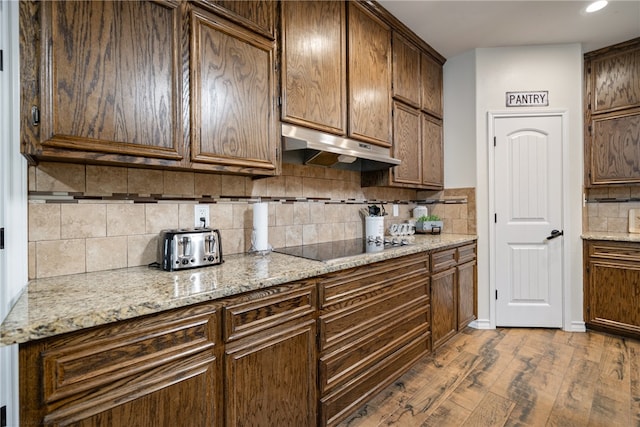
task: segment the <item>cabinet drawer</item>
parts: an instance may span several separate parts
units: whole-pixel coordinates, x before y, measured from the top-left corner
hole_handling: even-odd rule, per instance
[[[600,241],[588,242],[589,251],[588,252],[589,257],[593,259],[618,261],[640,262],[640,243],[635,243]]]
[[[427,252],[385,261],[344,271],[328,274],[321,279],[319,290],[320,305],[323,309],[333,304],[345,304],[355,300],[359,300],[371,297],[388,290],[389,285],[405,280],[420,280],[429,275],[429,256]]]
[[[319,319],[320,351],[323,351],[346,342],[351,342],[373,331],[379,330],[381,326],[402,315],[411,306],[416,303],[426,306],[429,302],[428,291],[429,279],[425,277],[419,281],[411,280],[389,287],[386,292],[373,298],[352,304],[338,310],[322,313]]]
[[[467,245],[457,248],[457,263],[462,264],[476,259],[476,243]]]
[[[435,252],[431,254],[431,264],[433,272],[438,272],[452,267],[456,265],[457,263],[456,257],[457,253],[457,248]]]
[[[233,340],[277,326],[292,320],[313,314],[317,306],[316,290],[314,281],[309,281],[302,284],[266,289],[262,291],[253,292],[245,296],[231,300],[230,305],[224,306],[224,327],[223,332],[225,342]]]
[[[319,368],[320,380],[320,392],[324,394],[338,386],[347,382],[353,377],[366,370],[403,346],[416,337],[428,331],[430,318],[429,306],[418,304],[410,308],[408,312],[381,326],[381,328],[373,331],[355,341],[351,341],[344,346],[320,358]]]
[[[50,403],[75,394],[99,389],[122,379],[119,389],[110,391],[111,396],[120,396],[121,403],[131,398],[131,394],[143,395],[163,381],[169,382],[194,369],[200,369],[215,358],[213,349],[218,337],[219,314],[214,304],[193,307],[152,316],[143,319],[124,322],[115,326],[97,328],[93,330],[53,339],[42,354],[45,402]],[[140,374],[179,360],[173,370],[161,369],[152,376]]]
[[[381,361],[359,375],[353,381],[349,381],[345,386],[337,389],[320,400],[320,425],[327,426],[335,426],[352,412],[403,374],[419,359],[430,352],[430,344],[429,332],[425,332],[402,348]]]

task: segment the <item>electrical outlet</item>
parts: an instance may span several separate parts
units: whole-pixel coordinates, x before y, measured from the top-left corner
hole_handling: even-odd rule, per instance
[[[196,204],[194,207],[194,227],[197,228],[205,227],[209,227],[210,223],[209,210],[209,205],[205,204]],[[201,218],[204,218],[204,224],[203,222]]]

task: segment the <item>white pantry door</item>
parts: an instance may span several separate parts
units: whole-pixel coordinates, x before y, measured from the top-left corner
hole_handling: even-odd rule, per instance
[[[525,115],[498,117],[494,118],[495,147],[494,152],[495,214],[495,272],[496,294],[496,326],[562,328],[563,262],[562,214],[563,210],[562,180],[563,124],[561,115]]]

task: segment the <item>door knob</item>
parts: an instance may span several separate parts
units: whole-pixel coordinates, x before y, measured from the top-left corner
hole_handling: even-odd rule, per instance
[[[551,231],[551,234],[545,239],[550,240],[556,238],[562,235],[563,235],[563,231],[560,231],[555,229]]]

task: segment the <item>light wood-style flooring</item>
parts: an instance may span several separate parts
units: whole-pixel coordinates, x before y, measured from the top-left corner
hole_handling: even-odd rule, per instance
[[[640,426],[640,341],[595,332],[573,333],[547,329],[516,329],[478,330],[468,328],[418,364],[362,407],[351,417],[342,423],[340,427],[383,426]]]

